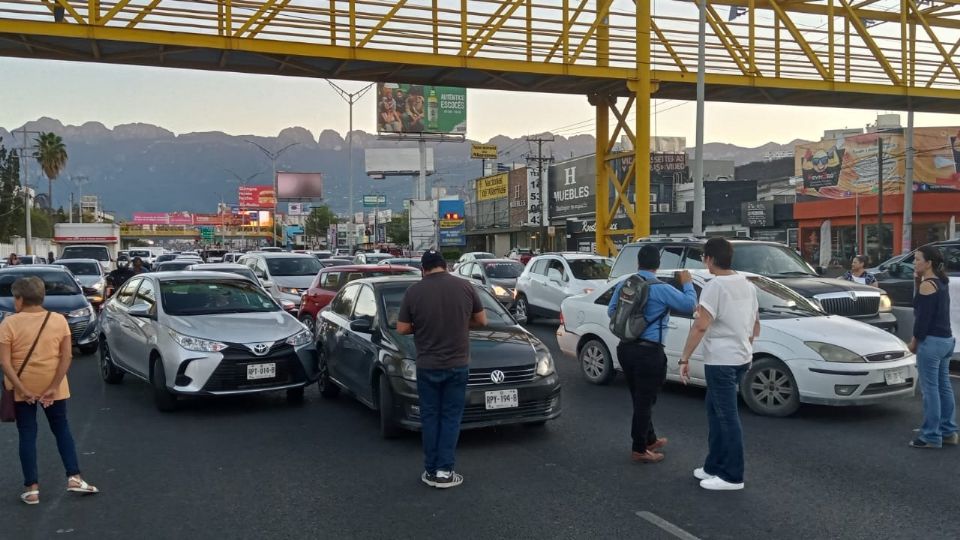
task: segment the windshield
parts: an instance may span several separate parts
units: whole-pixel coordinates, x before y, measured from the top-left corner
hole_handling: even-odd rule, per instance
[[[162,282],[160,288],[163,308],[168,315],[179,316],[258,312],[272,312],[280,310],[279,306],[255,284],[247,281],[237,280],[180,280]]]
[[[249,279],[255,283],[260,283],[251,269],[247,268],[227,268],[205,267],[195,267],[191,270],[219,272],[223,272],[238,275]]]
[[[568,261],[572,273],[575,278],[585,280],[604,280],[609,277],[613,264],[613,260],[608,258],[597,258],[595,259],[577,259]]]
[[[89,259],[94,259],[100,261],[110,261],[109,253],[106,247],[92,246],[70,246],[65,248],[64,249],[60,258]]]
[[[391,258],[379,262],[380,265],[387,266],[407,266],[419,269],[423,268],[420,260],[412,259],[401,259]]]
[[[476,260],[491,259],[496,258],[494,254],[490,253],[480,252],[476,252],[472,254],[474,260]]]
[[[101,275],[100,267],[97,263],[74,262],[68,263],[58,263],[67,268],[74,276],[97,276]]]
[[[766,244],[737,243],[735,247],[732,268],[738,271],[748,272],[770,277],[811,276],[817,276],[816,272],[796,253],[788,247]]]
[[[516,279],[521,275],[525,266],[517,262],[499,262],[497,263],[487,263],[483,264],[485,270],[487,275],[490,279]]]
[[[185,261],[170,261],[158,264],[156,267],[156,271],[160,272],[167,271],[178,271],[183,270],[187,268],[196,264],[196,262],[191,260]]]
[[[771,315],[782,315],[792,317],[800,317],[821,316],[825,315],[814,304],[787,287],[775,281],[761,277],[756,276],[747,278],[756,287],[759,307],[761,318],[767,318]]]
[[[75,278],[65,271],[59,272],[53,271],[51,272],[34,273],[26,272],[5,272],[0,275],[0,297],[12,297],[11,285],[18,279],[26,277],[38,277],[42,279],[44,283],[47,296],[68,296],[81,294],[81,290],[75,280]]]
[[[383,311],[386,315],[385,319],[388,327],[395,329],[399,315],[401,302],[407,290],[413,283],[409,282],[387,285],[380,289],[383,303]],[[486,291],[478,287],[476,288],[488,320],[487,326],[512,326],[517,324],[510,314]]]
[[[369,262],[376,262],[384,260],[393,258],[393,256],[389,254],[365,254],[365,259]]]
[[[317,274],[323,268],[319,260],[312,256],[306,256],[302,257],[280,258],[267,258],[266,261],[271,276],[312,276]]]
[[[136,257],[146,258],[151,256],[151,252],[146,250],[130,250],[129,255],[131,258]]]

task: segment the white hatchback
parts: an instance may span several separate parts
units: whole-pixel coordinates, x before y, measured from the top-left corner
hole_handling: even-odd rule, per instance
[[[786,416],[795,412],[802,403],[830,405],[866,405],[914,395],[917,378],[916,359],[903,342],[894,335],[869,325],[844,317],[827,315],[811,302],[787,287],[761,276],[746,274],[757,289],[760,310],[761,334],[754,344],[754,360],[740,385],[740,395],[755,413],[772,416]],[[609,383],[620,368],[615,352],[619,339],[610,332],[607,308],[617,282],[611,282],[589,294],[569,298],[563,302],[560,326],[557,331],[559,347],[566,354],[578,358],[583,375],[593,384]],[[667,380],[680,382],[678,361],[693,322],[690,316],[671,314],[665,348],[668,359]],[[703,360],[699,348],[690,360],[691,384],[706,386]],[[704,270],[694,272],[694,284],[698,293],[713,276]],[[660,278],[666,281],[671,277],[663,274]]]
[[[531,322],[535,317],[556,318],[560,315],[561,303],[569,297],[588,293],[605,286],[613,265],[612,259],[591,254],[581,253],[556,253],[534,257],[528,262],[516,285],[515,314]]]

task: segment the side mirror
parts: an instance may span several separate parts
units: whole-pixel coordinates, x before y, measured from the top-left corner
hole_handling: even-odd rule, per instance
[[[133,306],[128,310],[128,314],[133,317],[140,318],[152,318],[150,305],[142,304],[138,304]]]
[[[350,330],[357,333],[370,334],[372,333],[372,327],[373,323],[371,319],[363,318],[359,319],[353,320],[350,323]]]
[[[90,296],[98,294],[100,292],[96,289],[91,287],[82,287],[82,291],[85,296]]]
[[[478,281],[483,282],[484,282],[484,279],[482,275],[480,274],[472,274],[471,278]]]
[[[263,280],[265,279],[260,277],[262,286],[266,289],[269,289],[273,287],[273,282],[267,280]]]

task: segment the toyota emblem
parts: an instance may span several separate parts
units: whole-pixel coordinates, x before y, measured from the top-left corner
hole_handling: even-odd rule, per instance
[[[254,345],[252,349],[254,353],[258,355],[262,355],[266,354],[269,349],[269,345],[265,343],[259,343]]]
[[[505,381],[505,374],[500,370],[493,370],[490,375],[490,380],[495,384],[499,384]]]

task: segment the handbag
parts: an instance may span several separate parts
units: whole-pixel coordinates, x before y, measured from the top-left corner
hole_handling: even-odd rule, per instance
[[[0,385],[0,418],[0,422],[15,422],[15,403],[14,390],[7,390],[5,384]],[[30,359],[35,348],[50,317],[51,313],[48,311],[34,341],[17,373],[18,378],[21,376]]]

